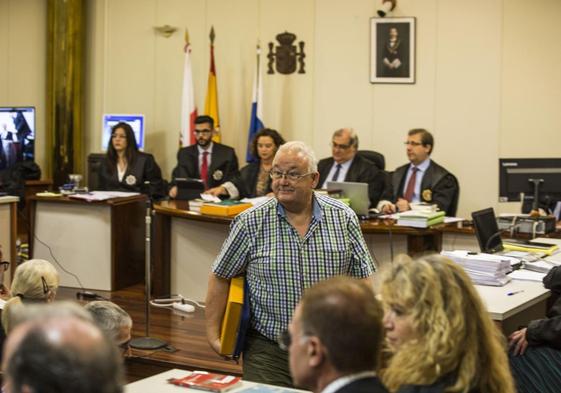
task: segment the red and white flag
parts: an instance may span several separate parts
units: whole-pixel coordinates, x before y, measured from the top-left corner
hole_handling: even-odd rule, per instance
[[[195,119],[197,116],[197,110],[195,102],[194,94],[192,70],[191,59],[191,48],[187,30],[185,33],[185,42],[184,53],[185,51],[183,80],[181,114],[181,128],[180,145],[185,146],[195,143],[194,126]]]

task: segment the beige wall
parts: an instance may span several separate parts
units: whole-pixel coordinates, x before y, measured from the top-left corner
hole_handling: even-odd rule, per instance
[[[513,206],[498,203],[498,157],[561,157],[561,110],[561,73],[558,66],[561,60],[561,2],[554,0],[538,0],[529,4],[526,0],[400,0],[394,16],[415,16],[417,20],[417,80],[415,85],[373,85],[369,83],[369,18],[375,14],[376,1],[367,0],[289,0],[281,2],[269,0],[90,0],[88,4],[88,57],[86,111],[86,151],[99,152],[102,113],[145,113],[147,122],[147,151],[155,154],[166,175],[174,167],[180,123],[179,117],[183,58],[183,29],[188,26],[191,37],[196,99],[202,113],[208,74],[208,32],[213,24],[217,35],[215,46],[223,142],[235,147],[242,161],[245,153],[256,42],[264,47],[284,30],[293,32],[306,43],[306,75],[264,75],[264,118],[266,125],[278,129],[289,139],[302,139],[314,147],[319,157],[329,155],[328,145],[332,131],[343,126],[352,126],[359,132],[361,148],[377,150],[385,154],[389,170],[405,162],[403,142],[407,129],[425,126],[435,134],[436,144],[433,158],[459,176],[462,189],[459,214],[467,217],[470,211],[489,206],[504,210]],[[9,23],[0,23],[0,33],[12,32],[22,18],[35,29],[44,25],[45,7],[42,1],[0,0],[0,22],[8,15]],[[0,105],[13,100],[26,70],[13,66],[0,74]],[[44,43],[36,32],[26,47],[0,40],[1,52],[36,56],[35,62],[44,62]],[[44,107],[44,73],[33,76],[37,107]],[[165,24],[179,27],[179,31],[169,38],[155,34],[152,27]],[[9,96],[4,93],[4,85],[10,85]],[[0,62],[0,71],[9,66]],[[39,126],[39,143],[43,128]]]
[[[47,13],[46,0],[0,0],[0,106],[36,106],[36,129],[37,133],[36,154],[36,160],[43,170],[46,165],[46,148],[44,135],[45,130],[46,90],[46,57],[47,43],[45,39],[47,30],[46,17]]]

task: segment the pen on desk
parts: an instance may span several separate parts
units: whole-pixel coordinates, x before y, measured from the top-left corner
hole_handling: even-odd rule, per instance
[[[507,296],[511,296],[516,294],[524,292],[524,290],[517,290],[519,291],[515,291],[507,293]]]

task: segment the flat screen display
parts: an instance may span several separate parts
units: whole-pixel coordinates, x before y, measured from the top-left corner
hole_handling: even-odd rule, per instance
[[[120,122],[124,122],[130,125],[134,132],[138,148],[143,151],[144,147],[144,115],[140,114],[103,114],[103,126],[101,147],[103,151],[106,151],[111,138],[112,127]]]
[[[27,161],[33,161],[35,157],[34,152],[36,128],[35,111],[35,107],[0,107],[0,170],[11,168],[18,162]]]

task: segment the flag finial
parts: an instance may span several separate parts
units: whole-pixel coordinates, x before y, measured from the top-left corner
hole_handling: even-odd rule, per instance
[[[187,45],[190,44],[189,37],[188,29],[186,27],[185,32],[185,36],[184,34],[185,40],[185,42]]]
[[[214,43],[215,37],[215,33],[214,28],[212,25],[209,36],[211,43],[212,46]]]

